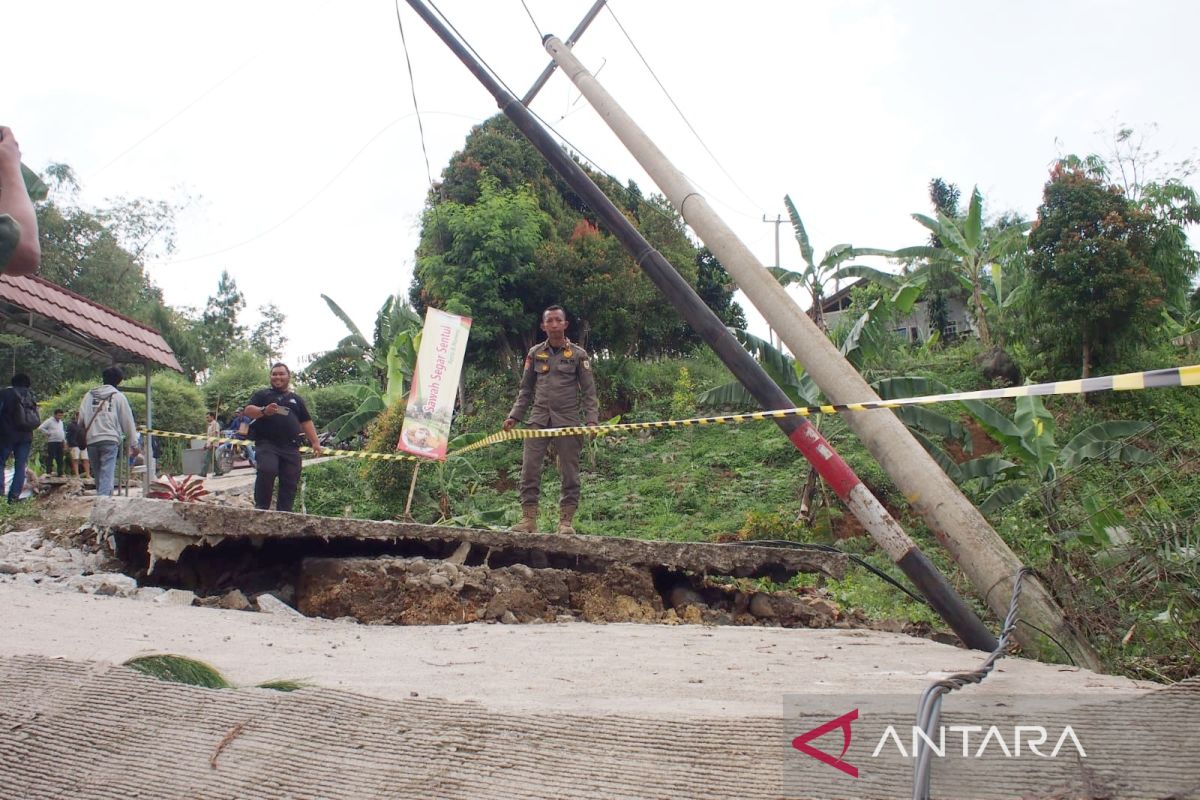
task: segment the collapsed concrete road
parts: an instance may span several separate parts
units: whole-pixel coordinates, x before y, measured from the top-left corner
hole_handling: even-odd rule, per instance
[[[88,593],[86,584],[34,571],[43,562],[57,572],[88,557],[27,532],[12,537],[21,571],[0,578],[0,797],[358,798],[389,797],[770,798],[774,797],[896,797],[912,772],[904,763],[872,768],[870,742],[859,720],[845,760],[864,769],[856,780],[788,746],[794,738],[882,695],[898,698],[904,720],[910,720],[922,690],[934,679],[977,666],[979,654],[917,638],[865,630],[819,630],[699,625],[591,624],[579,621],[518,625],[368,625],[288,614],[265,614],[158,602],[163,594]],[[1161,708],[1139,702],[1151,693],[1147,684],[1009,657],[983,684],[960,692],[1006,710],[1031,693],[1105,701],[1131,699],[1160,718],[1174,718]],[[218,669],[235,685],[247,687],[274,679],[301,679],[307,688],[287,694],[251,688],[214,690],[163,683],[119,665],[131,657],[167,652],[199,659]],[[1060,788],[1150,781],[1148,769],[1104,763],[1086,773],[1064,762],[1053,773],[1005,785],[988,764],[971,766],[995,788],[978,796],[1066,796]],[[332,558],[323,567],[393,569],[387,558],[358,563]],[[815,745],[836,755],[842,748],[836,731]],[[430,573],[451,562],[425,559],[423,569]]]

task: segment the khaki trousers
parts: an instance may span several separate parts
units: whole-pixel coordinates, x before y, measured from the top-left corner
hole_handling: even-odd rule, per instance
[[[560,506],[577,506],[580,500],[579,457],[583,447],[584,436],[568,436],[553,438],[531,438],[524,440],[520,490],[520,502],[522,506],[533,506],[539,503],[541,475],[547,449],[551,441],[555,442],[562,485]]]

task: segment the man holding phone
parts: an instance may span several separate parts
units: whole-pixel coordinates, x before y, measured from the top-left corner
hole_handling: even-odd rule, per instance
[[[321,448],[315,428],[303,400],[290,390],[290,369],[282,363],[275,363],[271,368],[269,388],[256,391],[245,408],[244,413],[251,418],[250,435],[255,441],[257,468],[254,496],[256,508],[265,510],[270,508],[276,477],[279,483],[276,511],[292,511],[302,465],[299,443],[301,432],[306,437],[314,452],[319,455]]]

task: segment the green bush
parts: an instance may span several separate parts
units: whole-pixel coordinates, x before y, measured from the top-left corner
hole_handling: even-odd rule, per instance
[[[317,430],[325,430],[331,421],[344,414],[350,413],[358,408],[359,402],[356,398],[357,384],[336,384],[331,386],[301,390],[301,395],[304,399]]]
[[[373,500],[397,516],[403,512],[415,463],[411,461],[373,460],[364,460],[360,472]],[[366,452],[395,453],[404,419],[404,408],[398,404],[384,411],[372,424],[366,448]]]
[[[172,372],[157,372],[152,375],[153,409],[153,425],[155,429],[186,433],[203,433],[205,426],[205,407],[200,391],[182,376]],[[41,406],[43,417],[52,413],[54,408],[63,408],[69,414],[78,410],[83,397],[89,390],[101,384],[97,381],[69,384],[63,391],[45,401]],[[134,390],[144,388],[144,379],[140,376],[129,376],[120,386],[130,403],[135,419],[139,426],[146,423],[146,394]]]
[[[261,355],[245,351],[231,353],[224,365],[214,368],[208,380],[202,385],[203,397],[206,409],[215,411],[220,419],[227,420],[238,409],[248,402],[251,395],[256,391],[269,386],[269,366]]]

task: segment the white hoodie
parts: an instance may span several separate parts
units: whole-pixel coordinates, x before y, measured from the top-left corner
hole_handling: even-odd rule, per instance
[[[130,443],[138,441],[138,434],[132,412],[127,399],[116,387],[106,384],[93,389],[83,396],[79,411],[79,424],[87,430],[87,441],[89,445],[104,441],[119,442],[122,431]]]

